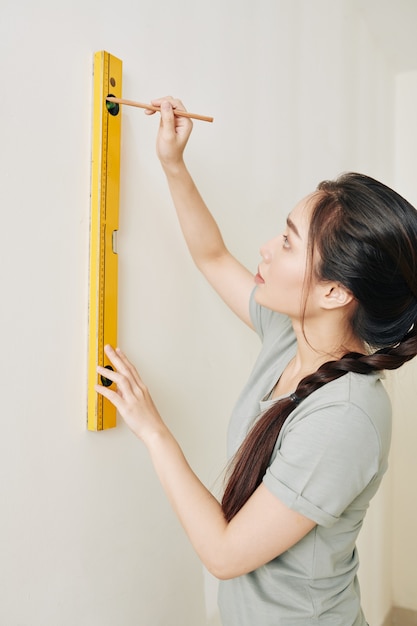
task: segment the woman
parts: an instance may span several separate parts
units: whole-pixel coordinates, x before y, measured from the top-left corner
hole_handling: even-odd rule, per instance
[[[135,368],[119,349],[105,348],[116,372],[98,367],[98,372],[117,383],[117,391],[97,385],[97,391],[112,401],[130,428],[146,444],[163,488],[204,565],[220,580],[219,605],[224,626],[255,626],[325,624],[333,626],[365,626],[356,574],[358,563],[355,542],[367,508],[386,470],[391,428],[390,404],[381,382],[381,370],[397,368],[417,354],[417,212],[399,195],[373,179],[353,173],[320,185],[317,190],[297,204],[288,217],[285,232],[261,247],[261,261],[255,278],[227,251],[217,226],[199,194],[184,164],[183,152],[191,131],[191,122],[173,112],[184,107],[180,101],[168,98],[152,102],[162,108],[157,148],[189,250],[199,269],[233,311],[260,334],[264,346],[233,412],[228,439],[231,467],[221,505],[191,471],[178,445],[161,418]]]

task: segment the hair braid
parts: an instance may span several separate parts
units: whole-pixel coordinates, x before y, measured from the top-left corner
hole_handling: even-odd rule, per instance
[[[320,366],[314,374],[308,376],[301,380],[297,387],[295,394],[298,399],[302,400],[324,384],[338,378],[347,372],[351,372],[361,374],[369,374],[376,371],[397,369],[405,363],[415,357],[417,353],[417,330],[414,325],[401,342],[396,347],[383,348],[372,354],[367,355],[355,352],[350,352],[346,354],[338,361],[329,361]]]

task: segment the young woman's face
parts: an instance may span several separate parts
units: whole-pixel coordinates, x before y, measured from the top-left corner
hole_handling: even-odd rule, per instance
[[[255,280],[258,286],[255,298],[258,303],[268,308],[288,315],[293,318],[299,318],[303,315],[305,294],[303,290],[307,269],[308,234],[312,204],[311,195],[299,202],[288,216],[285,231],[281,234],[263,245],[260,251],[262,258]]]

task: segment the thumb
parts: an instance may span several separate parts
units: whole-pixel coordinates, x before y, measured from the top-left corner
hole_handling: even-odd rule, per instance
[[[170,102],[166,100],[161,102],[161,123],[166,130],[171,130],[171,132],[174,132],[175,126],[175,122],[174,117],[173,108]]]

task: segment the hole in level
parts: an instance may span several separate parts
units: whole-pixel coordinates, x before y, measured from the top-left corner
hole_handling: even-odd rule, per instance
[[[114,382],[102,375],[100,376],[103,387],[104,386],[107,387],[111,386],[112,382]],[[114,371],[113,367],[109,365],[106,365],[105,368],[110,370]]]
[[[106,107],[108,111],[111,115],[116,116],[119,112],[119,105],[118,103],[110,102],[106,100]],[[116,97],[112,94],[110,94],[106,97]]]

